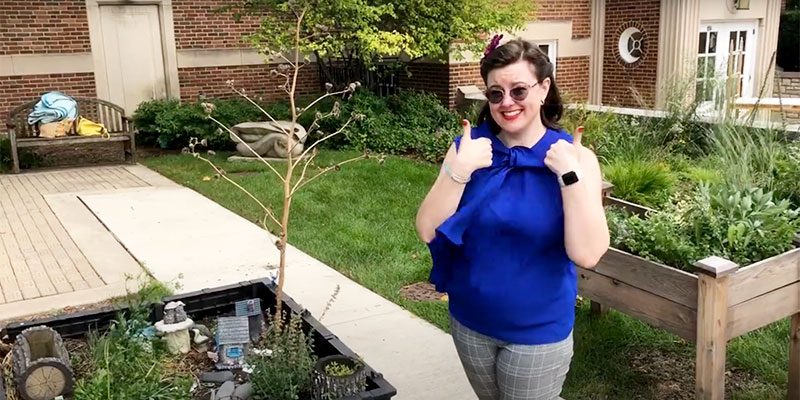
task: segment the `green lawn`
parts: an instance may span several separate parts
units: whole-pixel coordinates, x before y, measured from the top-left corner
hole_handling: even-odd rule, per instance
[[[399,289],[408,284],[426,280],[430,266],[430,257],[424,244],[416,237],[413,221],[418,206],[435,178],[436,169],[434,165],[390,156],[382,166],[370,159],[351,164],[307,186],[295,197],[290,225],[290,243],[381,295],[445,330],[448,326],[446,305],[442,302],[418,302],[402,299]],[[568,399],[693,399],[694,365],[693,348],[678,338],[615,312],[595,321],[589,317],[588,304],[578,304],[575,338],[575,356],[563,396]],[[788,360],[788,324],[783,321],[731,342],[728,354],[729,366],[728,386],[732,399],[784,399]],[[196,190],[233,211],[253,221],[262,217],[258,206],[227,182],[214,178],[214,172],[206,163],[187,155],[171,155],[143,159],[143,163],[179,183]],[[233,179],[272,204],[277,209],[282,190],[276,178],[256,163],[230,164],[220,155],[213,158]],[[318,158],[317,165],[325,165],[357,155],[346,152],[324,151]]]

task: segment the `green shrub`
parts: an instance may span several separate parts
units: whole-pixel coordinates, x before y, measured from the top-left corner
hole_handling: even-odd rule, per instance
[[[199,103],[181,103],[176,100],[152,100],[141,103],[135,112],[133,118],[134,123],[138,130],[137,140],[144,145],[156,145],[165,149],[180,149],[187,145],[191,137],[196,137],[207,140],[209,149],[232,149],[234,145],[227,132],[222,132],[215,123],[207,119]],[[256,107],[244,100],[233,99],[211,101],[216,105],[215,117],[229,127],[245,121],[260,121],[266,118]]]
[[[272,350],[272,355],[252,355],[247,362],[254,368],[249,380],[253,383],[253,399],[260,400],[297,400],[301,394],[311,389],[312,370],[316,360],[313,350],[311,335],[306,335],[302,329],[302,318],[297,314],[293,313],[289,322],[281,325],[281,329],[276,329],[272,323],[261,344],[266,348]]]
[[[714,253],[744,265],[779,254],[792,248],[792,241],[800,227],[800,210],[793,209],[787,200],[774,201],[773,193],[754,188],[743,190],[722,186],[712,189],[708,186],[701,186],[697,196],[696,205],[686,217],[694,240],[699,243],[707,244]]]
[[[781,158],[785,156],[786,141],[781,137],[781,133],[772,130],[754,129],[726,122],[715,125],[710,131],[707,139],[708,145],[707,153],[717,164],[726,185],[742,190],[754,187],[761,187],[768,191],[774,191],[778,182],[775,179]]]
[[[105,400],[109,399],[128,400],[150,399],[155,400],[191,400],[190,388],[192,383],[191,378],[174,374],[165,364],[169,357],[162,342],[146,338],[143,332],[150,326],[146,321],[147,312],[142,309],[126,316],[120,315],[118,319],[103,336],[91,335],[90,340],[91,355],[89,360],[81,360],[92,366],[91,374],[78,380],[75,391],[75,399],[84,400]]]
[[[789,199],[795,206],[800,207],[800,143],[795,142],[787,145],[784,149],[783,157],[777,163],[776,168],[777,168],[775,181],[777,182],[775,189],[777,197],[783,199]]]
[[[689,270],[693,261],[704,257],[699,250],[689,239],[682,228],[680,216],[675,213],[664,211],[654,213],[647,218],[642,218],[636,215],[630,215],[618,209],[612,208],[607,211],[607,217],[611,238],[611,245],[615,248],[630,252],[644,258],[682,269]]]
[[[742,265],[747,265],[779,254],[792,248],[792,240],[800,228],[800,210],[792,208],[788,200],[774,201],[772,193],[757,189],[738,190],[726,187],[701,184],[691,197],[683,199],[644,219],[637,216],[628,216],[616,211],[609,211],[609,227],[612,233],[612,242],[614,246],[652,260],[689,270],[695,260],[708,256],[715,255],[729,259]]]
[[[353,122],[343,131],[343,135],[330,141],[329,145],[338,148],[347,148],[361,150],[369,150],[382,153],[415,156],[433,162],[441,160],[458,131],[460,117],[442,105],[439,99],[433,94],[411,91],[405,91],[399,94],[387,97],[380,97],[369,92],[359,92],[349,100],[343,103],[341,115],[337,118],[332,118],[322,124],[322,131],[329,133],[341,126],[353,114],[364,115],[362,119]]]
[[[206,139],[209,148],[219,150],[230,150],[235,147],[234,142],[229,138],[229,133],[207,118],[200,103],[188,102],[181,103],[177,100],[152,100],[141,103],[133,115],[133,120],[138,132],[137,139],[140,144],[148,146],[158,146],[165,149],[181,149],[187,145],[191,137]],[[215,105],[213,116],[228,128],[242,122],[253,121],[268,121],[268,117],[256,106],[245,99],[221,99],[206,101]],[[291,118],[290,108],[287,102],[274,102],[269,104],[258,104],[277,120],[287,120]],[[318,109],[330,109],[334,99],[327,98],[302,115],[298,122],[306,128],[310,126]],[[308,104],[311,100],[303,98],[299,104]]]
[[[668,165],[662,162],[656,162],[639,159],[628,159],[620,158],[603,167],[604,179],[614,184],[613,195],[622,199],[650,207],[656,207],[666,202],[671,194],[675,181]]]

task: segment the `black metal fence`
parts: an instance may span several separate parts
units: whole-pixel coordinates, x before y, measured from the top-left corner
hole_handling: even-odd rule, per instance
[[[385,62],[368,68],[357,62],[349,63],[342,61],[334,61],[321,64],[319,69],[320,83],[323,90],[326,83],[330,82],[337,88],[343,87],[354,81],[359,81],[363,88],[371,91],[379,96],[389,96],[398,93],[400,89],[401,79],[404,69],[404,65],[396,62]]]

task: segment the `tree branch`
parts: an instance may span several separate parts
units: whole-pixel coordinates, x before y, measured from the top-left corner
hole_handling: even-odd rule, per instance
[[[305,107],[301,113],[298,116],[302,115],[304,112],[308,110],[316,104],[324,99],[332,96],[341,95],[352,91],[348,88],[337,92],[331,92],[321,96]]]
[[[339,169],[341,166],[354,161],[355,161],[369,157],[365,154],[349,159],[328,167],[320,171],[320,172],[303,182],[298,182],[299,184],[296,189],[292,190],[292,195],[307,184],[313,181],[328,172],[335,169]]]
[[[310,151],[315,148],[318,144],[339,134],[355,119],[351,116],[343,125],[336,131],[322,138],[314,143],[306,149],[305,149],[303,153],[299,156],[298,161],[295,161],[294,165],[296,166],[299,161]]]
[[[236,93],[243,97],[256,107],[281,129],[286,135],[289,132],[282,128],[278,122],[261,106],[246,95],[231,85],[232,90]]]
[[[301,173],[301,175],[296,183],[292,189],[292,193],[294,193],[298,188],[298,187],[304,179],[307,171],[308,166],[310,165],[318,153],[317,151],[313,151],[311,155],[306,161]]]

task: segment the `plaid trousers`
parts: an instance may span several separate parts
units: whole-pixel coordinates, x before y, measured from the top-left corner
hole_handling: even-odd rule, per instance
[[[558,399],[569,368],[573,352],[573,337],[571,332],[567,339],[557,343],[542,345],[523,345],[507,343],[473,331],[451,318],[452,336],[460,359],[472,388],[480,400],[551,400]]]

